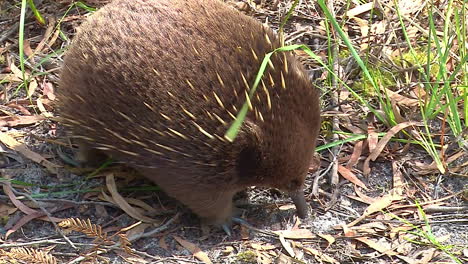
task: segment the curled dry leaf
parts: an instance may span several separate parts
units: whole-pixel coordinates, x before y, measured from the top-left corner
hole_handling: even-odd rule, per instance
[[[194,256],[194,257],[207,264],[212,264],[212,262],[209,258],[207,254],[200,249],[199,247],[192,243],[177,236],[174,236],[174,238],[178,243],[191,252]]]
[[[106,175],[106,185],[112,197],[111,201],[118,206],[129,215],[134,218],[141,221],[149,223],[153,223],[158,221],[156,220],[143,215],[137,210],[134,208],[119,194],[115,183],[114,176],[111,172]],[[103,192],[102,194],[105,196],[108,196]]]
[[[292,247],[291,248],[291,243],[289,243],[280,233],[279,238],[279,239],[283,247],[289,255],[290,256],[294,258],[295,257],[295,253]]]
[[[369,158],[374,162],[381,153],[384,148],[388,143],[393,136],[403,129],[408,127],[411,126],[419,126],[422,124],[418,122],[409,121],[407,122],[401,123],[391,128],[386,134],[377,144],[369,156]]]
[[[357,177],[352,171],[345,167],[341,165],[338,165],[338,171],[342,177],[343,176],[346,179],[354,184],[359,186],[365,189],[366,190],[368,190],[367,186],[360,180]]]

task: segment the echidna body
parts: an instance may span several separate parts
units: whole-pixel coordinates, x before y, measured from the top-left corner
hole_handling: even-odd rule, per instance
[[[115,159],[130,164],[159,185],[167,194],[179,200],[208,222],[218,224],[229,222],[233,208],[231,199],[235,193],[250,186],[262,186],[276,188],[288,192],[295,203],[300,216],[305,216],[307,211],[303,191],[303,183],[309,167],[320,125],[320,113],[317,89],[312,86],[303,68],[290,53],[278,53],[273,56],[251,103],[252,107],[234,143],[226,140],[224,135],[244,103],[265,54],[281,46],[277,36],[265,26],[216,0],[115,0],[91,16],[82,25],[66,54],[59,87],[60,112],[64,122],[85,147],[92,149],[99,149]]]

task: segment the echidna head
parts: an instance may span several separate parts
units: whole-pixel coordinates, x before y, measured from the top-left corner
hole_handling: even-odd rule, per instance
[[[276,188],[289,194],[295,204],[300,217],[305,217],[307,214],[307,207],[304,195],[304,184],[313,156],[318,131],[314,130],[310,130],[310,126],[304,124],[295,118],[282,122],[282,127],[268,125],[264,126],[246,122],[247,133],[250,137],[245,146],[239,154],[238,158],[237,167],[240,178],[246,179],[250,179],[252,185]]]

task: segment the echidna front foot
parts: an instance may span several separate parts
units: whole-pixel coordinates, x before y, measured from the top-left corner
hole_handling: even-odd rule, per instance
[[[93,167],[97,167],[104,163],[108,157],[108,156],[103,153],[100,151],[90,146],[86,141],[82,139],[78,139],[76,143],[77,143],[78,147],[78,151],[75,156],[75,160],[81,168],[82,167],[87,167],[85,166]]]

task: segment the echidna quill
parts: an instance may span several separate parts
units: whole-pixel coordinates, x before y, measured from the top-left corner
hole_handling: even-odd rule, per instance
[[[265,54],[281,46],[279,40],[271,29],[217,0],[115,0],[88,18],[81,26],[66,55],[59,85],[60,112],[64,123],[79,141],[83,150],[98,150],[115,159],[133,166],[158,185],[169,195],[180,201],[208,223],[222,225],[229,223],[232,218],[234,194],[250,186],[273,187],[289,193],[301,218],[307,216],[307,206],[304,196],[304,181],[313,155],[320,124],[319,93],[312,85],[305,71],[291,53],[275,53],[252,100],[250,110],[234,142],[230,142],[223,137],[244,103]]]

